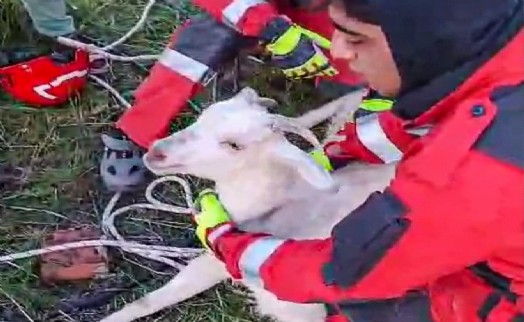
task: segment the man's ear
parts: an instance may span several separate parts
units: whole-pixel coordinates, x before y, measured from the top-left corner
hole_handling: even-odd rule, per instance
[[[326,169],[316,163],[309,154],[301,150],[286,140],[283,139],[272,143],[274,143],[271,148],[271,152],[276,160],[283,163],[296,170],[306,181],[319,190],[330,190],[336,187],[335,181]]]

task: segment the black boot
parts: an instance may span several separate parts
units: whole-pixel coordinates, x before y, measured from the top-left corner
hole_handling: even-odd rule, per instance
[[[62,44],[57,41],[57,38],[46,37],[42,37],[43,42],[51,42],[51,56],[54,61],[58,63],[68,63],[74,60],[76,51],[76,49]],[[102,58],[93,58],[93,55],[90,55],[90,73],[95,75],[107,73],[108,69],[108,63],[106,59]],[[84,43],[89,44],[94,44],[100,46],[95,40],[91,38],[81,34],[77,32],[73,33],[62,36],[64,37]]]
[[[43,54],[43,52],[31,47],[27,47],[23,48],[4,48],[0,49],[0,67],[3,67],[12,65],[27,61],[33,59],[37,58]]]

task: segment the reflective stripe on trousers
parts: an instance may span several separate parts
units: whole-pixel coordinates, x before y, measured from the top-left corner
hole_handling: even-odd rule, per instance
[[[259,273],[262,266],[266,261],[285,241],[285,240],[272,237],[264,237],[255,241],[245,249],[239,261],[239,267],[242,273],[243,279],[260,287],[263,287],[263,283]]]
[[[163,65],[167,67],[177,73],[189,79],[195,83],[203,83],[207,76],[213,73],[208,66],[197,61],[179,52],[169,48],[166,48],[162,54],[158,61]]]
[[[356,124],[356,132],[359,140],[364,146],[378,157],[385,163],[389,163],[397,161],[401,159],[403,154],[392,141],[391,142],[380,125],[378,113],[372,113],[358,118],[355,120]]]
[[[225,8],[222,13],[225,23],[229,24],[233,28],[237,29],[236,26],[241,19],[243,17],[247,10],[258,5],[262,4],[267,3],[267,1],[261,0],[234,0]]]

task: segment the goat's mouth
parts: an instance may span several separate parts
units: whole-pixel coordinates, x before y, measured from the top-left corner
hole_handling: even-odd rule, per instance
[[[146,164],[146,167],[152,172],[157,175],[167,175],[181,173],[182,169],[183,169],[183,165],[179,164],[174,164],[158,165]]]
[[[183,169],[184,165],[179,163],[166,162],[165,160],[152,160],[148,158],[147,157],[147,153],[144,157],[144,163],[147,168],[152,172],[157,175],[161,175],[174,174],[179,172]]]

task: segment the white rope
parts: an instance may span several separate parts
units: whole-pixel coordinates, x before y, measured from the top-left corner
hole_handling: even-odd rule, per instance
[[[181,269],[184,265],[178,263],[173,260],[174,258],[183,259],[190,259],[202,253],[203,249],[188,248],[143,244],[132,242],[127,242],[117,230],[114,223],[115,217],[132,210],[141,209],[146,209],[157,210],[179,214],[191,214],[194,208],[189,184],[182,178],[175,176],[165,176],[157,179],[150,183],[146,189],[145,195],[148,203],[135,204],[123,207],[113,211],[114,208],[121,196],[121,193],[116,193],[111,199],[105,209],[102,216],[102,230],[104,234],[103,238],[99,240],[91,240],[67,243],[3,256],[0,256],[0,263],[7,262],[64,250],[78,248],[107,246],[120,248],[124,251],[167,264],[177,269]],[[156,186],[164,182],[176,182],[181,185],[184,191],[184,197],[187,207],[181,207],[163,203],[153,197],[153,192]],[[113,238],[113,241],[107,238]]]
[[[177,176],[165,176],[157,179],[150,183],[146,189],[145,195],[148,203],[134,204],[113,211],[122,193],[116,193],[110,200],[103,213],[101,227],[104,235],[102,239],[73,242],[8,255],[0,256],[0,263],[11,262],[17,260],[59,251],[76,248],[109,246],[107,247],[118,247],[124,251],[167,264],[177,269],[181,269],[184,265],[177,263],[172,259],[190,259],[202,253],[204,249],[187,248],[142,244],[134,242],[127,242],[117,230],[114,223],[116,216],[129,211],[139,209],[147,209],[158,210],[178,214],[191,214],[194,208],[190,186],[185,180]],[[157,0],[150,0],[144,10],[140,19],[134,27],[118,40],[102,48],[60,36],[57,40],[64,45],[84,50],[88,52],[100,55],[111,60],[127,62],[141,60],[156,60],[159,55],[145,55],[130,57],[115,55],[105,52],[122,43],[143,26],[149,12]],[[157,185],[164,182],[177,182],[183,188],[186,207],[181,207],[163,203],[153,197],[153,191]],[[121,96],[119,92],[106,82],[93,75],[89,75],[92,79],[108,90],[124,107],[130,108],[131,104]]]
[[[89,75],[89,78],[93,79],[93,80],[106,89],[125,107],[130,109],[131,105],[127,100],[126,101],[123,97],[118,91],[102,79],[94,75]]]
[[[101,48],[93,44],[88,44],[65,37],[58,37],[57,41],[63,45],[79,49],[81,49],[90,53],[98,55],[110,60],[126,62],[148,60],[157,60],[160,55],[142,55],[129,57],[127,56],[116,55],[106,52],[123,43],[144,26],[149,13],[156,2],[156,0],[149,0],[148,4],[145,7],[139,20],[125,35],[108,45]]]
[[[43,255],[49,253],[76,248],[103,246],[120,247],[125,247],[132,250],[131,252],[137,251],[152,254],[156,252],[160,253],[164,256],[170,256],[174,254],[178,257],[191,257],[191,256],[199,253],[199,249],[195,249],[194,252],[190,252],[184,251],[176,252],[177,248],[167,246],[142,244],[133,242],[125,242],[110,240],[89,240],[85,241],[74,242],[42,248],[14,254],[4,256],[0,256],[0,262],[9,262],[30,257]]]
[[[151,9],[156,2],[156,0],[149,0],[149,1],[145,8],[144,9],[142,14],[138,22],[123,36],[119,39],[108,45],[100,49],[103,51],[107,51],[110,50],[119,45],[123,43],[141,28],[142,28],[146,21],[148,15]]]
[[[138,61],[142,61],[157,60],[159,57],[159,55],[150,55],[128,56],[124,56],[112,54],[105,51],[93,44],[88,44],[75,40],[65,37],[58,37],[57,41],[63,45],[83,50],[90,53],[98,55],[110,60],[126,62]]]

